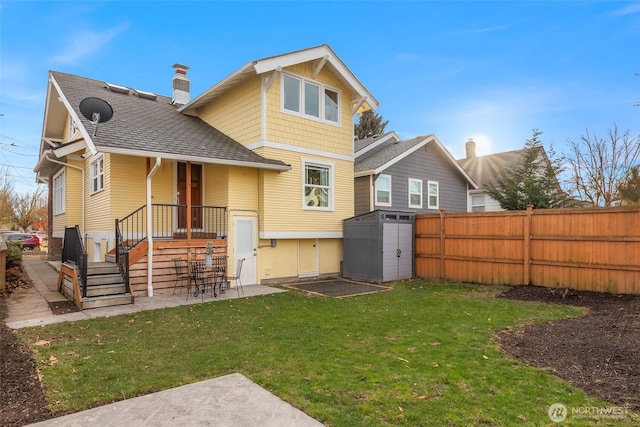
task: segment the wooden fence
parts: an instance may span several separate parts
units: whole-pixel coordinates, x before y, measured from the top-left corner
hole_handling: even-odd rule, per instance
[[[627,294],[640,294],[640,207],[618,207],[614,208],[558,209],[473,213],[417,214],[415,226],[416,236],[416,277],[431,279],[446,279],[461,282],[520,285],[530,284],[548,287]]]

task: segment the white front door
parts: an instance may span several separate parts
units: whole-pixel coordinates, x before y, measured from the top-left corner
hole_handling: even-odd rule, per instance
[[[233,263],[231,267],[234,269],[233,274],[238,274],[235,270],[237,265],[237,261],[244,258],[244,261],[241,274],[241,281],[242,285],[249,285],[257,283],[257,217],[250,217],[238,216],[234,218],[234,244]]]

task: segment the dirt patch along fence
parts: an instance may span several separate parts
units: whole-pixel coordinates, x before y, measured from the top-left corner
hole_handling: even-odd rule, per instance
[[[613,208],[553,209],[473,213],[451,213],[442,211],[438,214],[417,214],[415,221],[416,243],[416,277],[429,279],[444,279],[462,282],[517,285],[530,284],[554,288],[569,288],[579,290],[628,294],[640,294],[640,207],[617,207]]]

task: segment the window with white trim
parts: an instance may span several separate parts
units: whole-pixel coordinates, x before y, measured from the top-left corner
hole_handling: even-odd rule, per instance
[[[100,156],[91,163],[90,171],[91,175],[91,193],[95,193],[104,189],[104,161],[103,156]]]
[[[439,209],[439,183],[435,181],[428,181],[428,209]]]
[[[423,201],[422,199],[423,195],[422,190],[423,184],[422,180],[418,179],[408,178],[408,188],[409,198],[408,203],[410,208],[416,208],[421,209],[423,205]]]
[[[329,210],[333,209],[333,165],[320,162],[311,162],[303,161],[304,174],[303,179],[303,208],[308,209]]]
[[[485,210],[485,198],[483,194],[479,194],[481,195],[472,195],[471,200],[472,213],[473,212],[484,212]]]
[[[285,112],[297,114],[305,117],[328,122],[335,124],[339,124],[340,112],[340,104],[339,99],[340,95],[338,91],[319,82],[285,73],[283,73],[282,84],[282,107]]]
[[[54,176],[53,181],[53,215],[61,214],[65,212],[65,171],[63,168],[58,174]]]
[[[379,175],[375,182],[375,205],[382,206],[391,206],[392,201],[391,196],[391,175]]]
[[[68,125],[68,140],[72,140],[78,128],[73,117],[69,116]]]

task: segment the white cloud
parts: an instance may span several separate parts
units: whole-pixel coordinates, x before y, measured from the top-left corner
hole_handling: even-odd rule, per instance
[[[615,16],[625,16],[640,13],[640,3],[633,3],[621,8],[616,9],[611,12],[610,11],[610,15]]]
[[[75,30],[68,38],[68,45],[63,52],[53,56],[51,59],[53,62],[66,64],[73,63],[100,50],[119,35],[125,32],[131,26],[126,22],[114,27],[102,30],[86,29]]]

